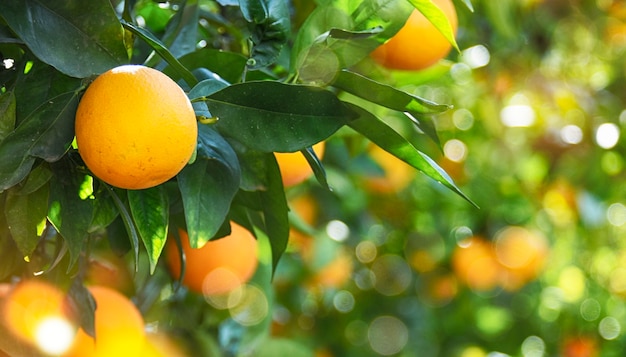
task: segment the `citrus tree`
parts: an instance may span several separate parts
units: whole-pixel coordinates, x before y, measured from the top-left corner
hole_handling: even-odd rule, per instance
[[[447,103],[437,103],[401,89],[370,53],[397,33],[413,12],[434,29],[444,50],[430,60],[431,71],[415,75],[411,80],[424,83],[450,66],[439,62],[455,43],[456,19],[448,2],[444,12],[438,2],[416,0],[318,1],[245,0],[145,1],[52,1],[10,0],[0,3],[0,52],[3,60],[0,75],[0,223],[0,280],[15,283],[2,291],[10,303],[16,288],[36,278],[63,291],[63,314],[78,337],[67,341],[68,354],[86,344],[84,355],[109,355],[122,345],[104,346],[110,341],[125,341],[141,319],[134,311],[122,315],[119,329],[100,325],[110,304],[114,310],[130,297],[142,314],[157,326],[182,328],[191,321],[197,328],[188,330],[202,354],[249,353],[269,331],[271,319],[272,276],[288,244],[291,223],[286,192],[309,175],[295,173],[295,182],[283,180],[294,171],[310,170],[321,188],[329,192],[333,185],[320,158],[323,152],[340,146],[351,156],[373,146],[429,177],[471,204],[444,169],[426,153],[440,145],[433,118],[451,108]],[[235,287],[249,281],[235,305],[232,296],[211,296],[233,288],[224,279],[187,286],[185,271],[196,274],[195,250],[202,247],[208,252],[201,263],[217,253],[221,261],[243,265]],[[12,355],[44,353],[63,354],[61,347],[37,353],[38,331],[14,340],[10,321],[4,321],[0,330],[0,348]],[[241,234],[255,236],[257,244],[251,254],[218,245]],[[239,319],[218,313],[201,313],[206,298],[215,306],[228,306]],[[257,320],[258,301],[265,299],[265,310]],[[101,285],[114,285],[123,295],[115,295]],[[167,269],[159,262],[167,250]],[[30,303],[17,304],[28,312]],[[111,331],[120,331],[119,337],[107,335]],[[120,276],[112,282],[105,277]]]

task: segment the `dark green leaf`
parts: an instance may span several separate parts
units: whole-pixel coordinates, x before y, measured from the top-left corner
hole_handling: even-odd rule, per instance
[[[354,113],[350,110],[330,92],[317,87],[297,85],[290,85],[269,81],[235,84],[213,94],[206,100],[211,112],[219,118],[216,128],[226,136],[231,137],[252,149],[268,152],[295,152],[327,138],[353,117]]]
[[[168,199],[162,187],[158,186],[153,188],[141,190],[128,190],[127,193],[130,210],[136,227],[148,253],[148,257],[150,264],[150,272],[153,273],[166,241],[168,232],[169,216],[169,206]]]
[[[369,101],[385,107],[405,113],[409,113],[411,118],[416,125],[434,141],[439,145],[439,139],[433,122],[429,114],[440,113],[450,109],[450,106],[437,104],[427,100],[392,87],[375,81],[359,74],[345,70],[340,72],[333,85],[338,88]]]
[[[325,171],[320,159],[318,157],[312,147],[309,147],[302,150],[301,151],[308,163],[311,167],[318,182],[326,189],[330,190],[327,180]]]
[[[231,83],[240,82],[246,65],[246,58],[239,54],[230,52],[226,52],[213,49],[206,48],[188,54],[178,59],[181,64],[190,70],[201,70],[193,72],[198,80],[207,79],[206,73],[201,69],[206,69],[218,75],[226,81]],[[181,78],[180,74],[177,74],[172,65],[163,69],[163,72],[176,80]]]
[[[195,86],[198,82],[191,72],[176,59],[163,43],[147,30],[139,27],[131,23],[123,22],[124,27],[132,32],[143,40],[154,49],[156,53],[160,55],[182,79],[190,86]]]
[[[58,71],[53,67],[35,59],[30,69],[24,74],[25,68],[18,68],[19,75],[16,81],[15,88],[16,106],[17,120],[16,124],[19,125],[38,108],[59,95],[77,90],[83,86],[81,79],[73,78],[66,75]]]
[[[198,0],[188,0],[181,3],[181,8],[178,9],[168,24],[163,38],[163,42],[168,48],[171,53],[177,58],[196,50],[196,46],[198,42],[198,31],[199,11]]]
[[[93,210],[93,202],[89,199],[81,199],[80,193],[85,176],[76,171],[76,169],[65,161],[60,161],[51,166],[53,171],[53,176],[50,182],[50,194],[48,218],[54,227],[64,239],[69,248],[70,258],[70,267],[75,264],[88,237],[88,229],[92,220]]]
[[[105,188],[101,188],[101,192],[94,195],[94,215],[89,229],[89,233],[95,232],[101,229],[107,228],[115,219],[119,217],[119,212],[112,197]],[[126,235],[124,238],[128,238]]]
[[[24,194],[21,193],[19,188],[15,187],[8,191],[6,200],[5,213],[6,219],[12,236],[18,248],[24,257],[31,254],[36,247],[43,232],[42,224],[45,224],[48,208],[49,186],[45,185],[40,187],[38,190]]]
[[[125,203],[121,199],[118,193],[114,188],[107,185],[107,187],[116,206],[120,214],[120,219],[122,222],[127,234],[129,239],[130,245],[133,251],[133,256],[135,264],[135,271],[138,271],[139,247],[139,238],[138,233],[128,209]],[[119,243],[118,247],[122,245]],[[105,185],[104,183],[101,184]]]
[[[29,172],[34,162],[36,157],[52,162],[62,157],[68,149],[73,139],[74,133],[74,117],[78,102],[77,92],[70,92],[58,96],[41,106],[26,119],[0,143],[0,157],[4,158],[0,162],[0,192],[20,182]]]
[[[285,251],[287,246],[289,235],[289,231],[288,206],[278,164],[273,155],[268,155],[266,161],[266,170],[268,189],[260,192],[260,195],[265,222],[266,232],[268,236],[271,247],[272,257],[272,267],[274,272],[282,255]]]
[[[111,68],[128,62],[128,54],[124,45],[123,30],[109,0],[68,1],[5,0],[0,3],[0,13],[11,28],[38,58],[56,68],[61,72],[73,77],[82,78],[101,73]]]
[[[217,132],[205,125],[199,125],[198,141],[198,159],[192,164],[185,167],[178,175],[178,182],[183,201],[188,235],[191,247],[199,247],[215,236],[228,214],[232,200],[239,187],[241,174],[237,157],[233,149]]]
[[[73,312],[78,316],[78,320],[80,327],[84,330],[86,334],[92,337],[95,337],[95,316],[96,304],[95,300],[87,288],[82,283],[79,279],[73,279],[70,287],[67,293],[67,297],[69,298]]]
[[[32,169],[30,173],[19,189],[19,194],[26,195],[34,192],[40,188],[45,184],[49,182],[53,174],[49,167],[47,163],[42,163]]]
[[[386,124],[368,112],[356,106],[351,105],[355,111],[360,112],[361,115],[359,119],[351,121],[348,125],[357,132],[361,134],[386,151],[392,154],[425,174],[459,195],[476,207],[476,204],[463,193],[456,185],[446,172],[432,159],[417,149],[408,141]]]
[[[251,50],[251,58],[255,60],[250,66],[251,69],[257,69],[265,67],[275,62],[282,48],[289,38],[290,30],[290,17],[288,3],[283,0],[239,0],[239,4],[244,18],[249,22],[251,29],[251,39],[253,46]]]
[[[15,96],[13,92],[7,92],[0,95],[0,143],[4,140],[8,134],[14,130],[16,121],[16,105]]]

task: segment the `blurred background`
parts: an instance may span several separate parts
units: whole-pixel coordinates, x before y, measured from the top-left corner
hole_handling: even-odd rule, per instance
[[[288,253],[281,262],[275,279],[276,303],[272,315],[272,334],[277,345],[315,352],[315,356],[458,356],[462,357],[541,356],[623,356],[626,345],[626,228],[625,141],[620,134],[626,125],[625,85],[626,57],[626,1],[616,0],[473,0],[473,14],[459,1],[455,1],[459,18],[458,42],[462,52],[451,52],[447,62],[416,74],[378,70],[377,78],[439,103],[451,103],[455,108],[435,118],[443,152],[422,135],[405,131],[447,171],[463,191],[480,206],[479,210],[433,181],[342,131],[328,141],[324,161],[332,192],[325,191],[313,179],[288,191],[294,224]],[[379,116],[393,122],[392,114],[377,108]]]

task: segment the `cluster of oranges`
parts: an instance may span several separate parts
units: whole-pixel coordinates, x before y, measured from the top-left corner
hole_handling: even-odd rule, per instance
[[[53,355],[67,357],[99,357],[121,355],[156,357],[164,356],[154,345],[153,341],[163,344],[163,339],[168,339],[168,346],[176,346],[175,341],[164,334],[147,333],[141,313],[129,298],[111,287],[93,285],[88,288],[96,304],[95,315],[95,338],[89,335],[80,327],[71,301],[60,288],[42,279],[32,278],[23,280],[13,286],[5,284],[0,301],[0,331],[4,331],[0,337],[15,340],[13,344],[3,341],[3,345],[12,345],[15,351],[5,351],[10,354],[27,355]],[[183,356],[182,347],[175,347],[179,352],[172,356]]]
[[[513,291],[520,288],[537,277],[545,265],[549,252],[549,248],[545,237],[539,233],[517,226],[509,226],[498,232],[492,242],[479,236],[474,236],[461,241],[456,247],[452,257],[452,267],[458,279],[476,291],[488,291],[498,287]]]

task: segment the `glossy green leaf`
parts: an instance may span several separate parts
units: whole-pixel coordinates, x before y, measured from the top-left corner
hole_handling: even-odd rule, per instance
[[[6,220],[12,236],[18,248],[23,256],[27,256],[31,254],[38,244],[42,232],[38,230],[46,220],[48,209],[49,185],[44,185],[35,191],[26,193],[22,193],[19,187],[15,187],[8,191],[5,206],[5,212]]]
[[[142,190],[128,190],[127,194],[130,211],[132,215],[133,221],[148,253],[148,257],[150,264],[150,272],[153,274],[167,238],[169,221],[169,207],[168,198],[161,186]]]
[[[452,45],[457,51],[460,51],[455,38],[455,34],[450,23],[445,14],[439,7],[430,0],[410,0],[408,1],[416,7],[443,35]]]
[[[267,190],[260,191],[260,195],[265,223],[266,232],[269,238],[271,248],[272,266],[274,272],[281,257],[286,250],[289,236],[289,231],[288,206],[278,164],[272,154],[266,158],[266,166]]]
[[[412,166],[459,195],[476,207],[476,204],[459,189],[447,173],[433,160],[425,154],[417,149],[413,145],[385,123],[370,113],[358,107],[351,105],[355,111],[359,111],[361,115],[359,119],[351,121],[348,125],[353,129],[370,140],[375,144]]]
[[[94,215],[89,229],[89,233],[92,233],[102,229],[105,229],[111,225],[114,220],[119,217],[119,212],[113,199],[106,188],[101,187],[99,192],[94,193]]]
[[[2,142],[7,135],[14,130],[16,121],[16,105],[15,96],[13,92],[7,92],[0,95],[0,142]]]
[[[171,66],[172,70],[176,72],[189,86],[194,86],[198,82],[191,72],[176,59],[176,58],[163,43],[147,30],[127,22],[122,22],[123,26],[136,35],[144,41]]]
[[[26,179],[21,185],[19,189],[19,194],[26,195],[32,193],[40,189],[44,185],[49,182],[53,175],[52,171],[47,163],[43,162],[33,168]]]
[[[198,0],[188,0],[181,3],[181,7],[176,12],[169,22],[162,40],[174,57],[178,58],[188,53],[195,51],[198,41],[198,32],[199,10]]]
[[[327,180],[326,173],[320,159],[316,154],[312,147],[309,147],[302,150],[301,151],[307,161],[309,165],[312,169],[315,177],[320,184],[326,189],[331,190]]]
[[[116,207],[120,214],[119,219],[124,227],[129,239],[130,247],[133,252],[133,256],[135,264],[135,271],[138,271],[139,249],[139,234],[136,227],[133,222],[131,212],[130,214],[129,209],[125,203],[120,197],[122,190],[117,190],[114,188],[103,183],[107,188]],[[124,245],[120,242],[115,242],[116,247],[120,248]],[[115,225],[114,229],[119,229],[119,225]],[[109,241],[116,241],[114,239]]]
[[[443,112],[449,110],[452,106],[438,104],[400,90],[385,84],[380,83],[356,73],[344,70],[339,75],[333,84],[334,86],[347,92],[387,108],[410,114],[409,118],[434,141],[439,145],[439,140],[434,123],[429,115]]]
[[[200,125],[198,136],[198,158],[194,163],[185,167],[178,175],[178,183],[182,198],[189,240],[192,247],[200,247],[215,236],[228,214],[232,200],[239,187],[241,174],[237,157],[233,149],[216,131],[205,125]]]
[[[88,237],[88,229],[92,219],[93,211],[93,202],[88,199],[80,199],[80,193],[81,187],[85,176],[76,171],[75,167],[64,161],[60,161],[51,166],[54,174],[50,182],[50,193],[48,219],[57,231],[63,237],[69,248],[70,258],[70,267],[75,264],[81,252]]]
[[[12,29],[38,58],[56,68],[61,72],[73,77],[82,78],[101,73],[111,68],[128,62],[128,54],[124,45],[124,32],[110,1],[106,0],[78,1],[80,0],[64,1],[6,0],[0,3],[0,14]]]
[[[290,34],[290,16],[288,4],[285,0],[239,0],[239,4],[243,15],[250,25],[252,46],[250,55],[253,62],[249,65],[250,69],[259,69],[274,63],[278,57]]]
[[[260,81],[235,84],[213,94],[206,99],[211,112],[219,118],[215,126],[221,133],[236,140],[252,149],[268,152],[295,152],[327,138],[353,117],[354,113],[350,110],[329,91],[312,86],[292,85],[269,81]]]
[[[78,102],[78,96],[76,92],[69,92],[58,96],[41,106],[26,119],[0,143],[0,167],[0,192],[20,182],[30,171],[36,157],[52,162],[57,160],[66,153],[72,141],[74,134],[74,117]]]

